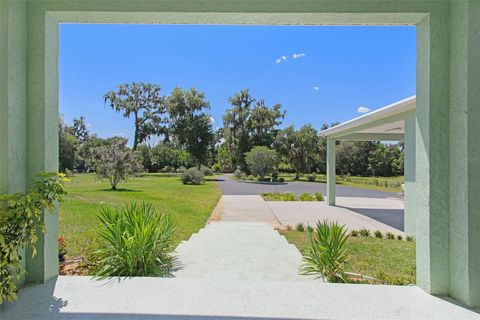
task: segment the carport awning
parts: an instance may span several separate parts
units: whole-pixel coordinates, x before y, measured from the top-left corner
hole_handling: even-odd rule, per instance
[[[416,96],[412,96],[379,109],[320,132],[320,136],[336,140],[363,141],[403,141],[405,133],[405,118],[410,114],[415,112],[416,104]]]

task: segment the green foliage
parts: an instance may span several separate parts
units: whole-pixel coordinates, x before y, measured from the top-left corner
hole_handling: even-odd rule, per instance
[[[221,166],[219,163],[215,163],[212,167],[212,170],[216,173],[221,173],[223,170],[222,164]]]
[[[315,196],[309,193],[303,193],[299,196],[299,200],[302,201],[315,201],[317,200]]]
[[[222,143],[217,149],[216,160],[218,164],[219,164],[221,168],[219,172],[223,171],[224,172],[231,172],[233,167],[233,162],[232,157],[227,147],[226,143]]]
[[[186,172],[182,174],[181,179],[183,184],[189,184],[198,185],[203,183],[204,181],[205,176],[202,171],[197,169],[196,167],[191,167],[193,168],[189,168]]]
[[[307,176],[307,180],[310,182],[315,182],[317,178],[318,177],[314,174],[309,175]]]
[[[375,233],[374,232],[376,238],[378,238],[382,239],[383,237],[383,235],[381,231],[380,230],[376,230]]]
[[[106,179],[110,184],[112,190],[116,190],[119,183],[139,174],[139,173],[143,172],[143,168],[141,164],[141,160],[138,154],[134,153],[126,147],[127,140],[123,140],[109,145],[96,148],[92,150],[92,155],[90,162],[96,173],[98,178],[101,180]]]
[[[117,91],[113,91],[107,92],[104,96],[105,102],[109,104],[112,109],[123,114],[125,118],[134,117],[134,133],[133,150],[136,150],[137,146],[146,140],[149,136],[165,134],[167,130],[165,126],[166,120],[163,115],[166,113],[166,98],[160,95],[160,86],[153,84],[140,82],[138,83],[134,82],[130,84],[122,84],[117,86]]]
[[[363,237],[370,237],[371,235],[370,231],[368,229],[362,228],[364,229],[359,230],[359,235]]]
[[[276,151],[263,146],[257,146],[250,151],[245,154],[245,159],[247,164],[249,168],[252,173],[259,176],[262,181],[265,177],[265,176],[273,172],[277,163]]]
[[[349,235],[352,237],[357,237],[359,236],[359,232],[356,230],[351,230]]]
[[[284,181],[285,183],[285,179],[282,177],[281,176],[278,180],[278,181],[283,183]]]
[[[409,235],[406,236],[406,241],[410,241],[409,242],[413,241],[413,236]]]
[[[403,240],[403,239],[402,235],[397,235],[397,240]]]
[[[275,171],[271,174],[271,178],[272,182],[278,182],[278,173],[279,172]]]
[[[233,174],[234,178],[238,180],[240,180],[244,179],[245,175],[246,174],[239,169],[236,169]]]
[[[205,166],[202,166],[201,168],[201,172],[205,175],[203,176],[213,176],[213,171],[209,168]]]
[[[262,192],[261,195],[265,201],[294,201],[297,199],[296,198],[295,194],[291,193],[271,192]]]
[[[99,216],[101,224],[98,234],[104,243],[99,250],[95,253],[97,266],[95,275],[100,278],[117,277],[147,276],[166,277],[171,276],[175,266],[176,259],[173,255],[172,237],[175,231],[174,222],[169,214],[156,212],[151,203],[142,203],[141,205],[131,204],[119,209],[104,208]]]
[[[324,201],[324,197],[322,193],[320,192],[316,192],[315,195],[316,200],[319,201]]]
[[[329,282],[340,283],[344,283],[348,281],[348,277],[345,272],[344,269],[348,261],[348,257],[346,247],[346,242],[348,238],[347,231],[344,225],[341,226],[335,222],[331,222],[323,221],[316,224],[315,232],[308,232],[309,245],[304,255],[303,259],[304,263],[301,268],[302,274],[315,274],[325,278]]]
[[[393,233],[389,232],[387,232],[385,236],[386,238],[391,240],[395,239],[395,235]]]
[[[295,228],[296,230],[300,232],[304,232],[305,231],[305,227],[303,223],[298,223]]]
[[[32,256],[36,254],[35,246],[38,239],[37,231],[45,232],[45,228],[42,217],[43,210],[52,213],[55,207],[55,203],[62,200],[65,194],[63,183],[68,180],[63,174],[51,173],[42,173],[33,181],[32,186],[27,193],[5,194],[0,194],[0,305],[5,301],[12,301],[16,299],[17,287],[17,282],[25,271],[21,266],[20,261],[22,258],[19,254],[19,250],[28,246],[32,248]]]
[[[312,232],[314,231],[313,227],[308,224],[307,223],[306,231],[311,233]]]

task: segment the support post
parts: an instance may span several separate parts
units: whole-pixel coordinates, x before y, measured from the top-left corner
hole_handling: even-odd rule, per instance
[[[336,154],[335,140],[327,137],[327,157],[326,161],[327,165],[327,197],[328,205],[335,205],[335,174],[336,176],[335,167]]]
[[[415,111],[412,111],[406,116],[405,121],[404,148],[404,230],[405,234],[415,237],[416,227],[416,218],[417,214],[416,209],[417,204],[415,200],[415,193],[416,195],[415,186],[415,142],[416,118]]]

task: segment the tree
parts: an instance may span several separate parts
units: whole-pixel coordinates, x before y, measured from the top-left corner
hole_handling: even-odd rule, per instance
[[[283,122],[281,121],[285,116],[285,111],[281,112],[281,104],[276,104],[269,108],[265,103],[264,99],[259,99],[256,103],[254,108],[252,109],[248,123],[250,134],[251,144],[255,146],[264,146],[271,147],[278,132],[277,127]]]
[[[134,82],[130,84],[123,84],[119,85],[117,91],[113,91],[107,92],[104,96],[105,102],[108,102],[111,108],[118,112],[122,112],[125,118],[129,118],[133,115],[135,128],[134,133],[133,150],[136,150],[138,145],[146,140],[149,136],[167,134],[165,123],[166,119],[162,116],[166,113],[165,97],[160,96],[160,86],[152,84],[140,82],[138,83]]]
[[[218,145],[217,150],[216,161],[221,167],[223,172],[231,172],[233,168],[232,167],[232,157],[226,145],[227,144],[223,144],[219,146]]]
[[[74,136],[74,128],[67,125],[63,120],[62,116],[59,116],[58,130],[59,140],[59,171],[64,173],[67,169],[70,170],[74,170],[77,164],[77,159],[76,155],[79,147],[79,143],[78,139]]]
[[[179,142],[195,160],[198,169],[200,170],[201,165],[205,163],[214,140],[214,134],[210,115],[206,112],[209,108],[209,103],[205,98],[205,94],[196,90],[195,88],[185,91],[177,87],[172,92],[168,100],[168,110],[171,122],[171,132]]]
[[[127,146],[127,139],[122,139],[115,139],[109,144],[95,148],[91,151],[92,157],[91,155],[90,163],[100,180],[105,179],[109,181],[112,190],[116,190],[119,183],[142,172],[143,170],[140,157],[135,153],[130,150]]]
[[[74,118],[73,121],[73,131],[75,136],[82,145],[86,143],[88,141],[89,135],[88,127],[87,126],[85,117],[82,116],[78,119]]]
[[[300,130],[296,131],[293,126],[288,127],[280,132],[276,140],[276,147],[279,152],[294,169],[296,173],[295,179],[298,180],[301,173],[309,172],[314,165],[315,158],[317,153],[318,143],[319,139],[316,130],[309,124],[303,126]]]
[[[246,153],[245,159],[247,164],[249,168],[252,173],[259,176],[260,180],[264,180],[265,176],[273,172],[277,164],[277,156],[275,150],[270,149],[264,146],[256,146],[250,151]]]

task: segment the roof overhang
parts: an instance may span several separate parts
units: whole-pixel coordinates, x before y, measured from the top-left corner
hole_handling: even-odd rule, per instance
[[[403,141],[405,130],[405,118],[410,114],[415,112],[416,104],[416,95],[399,101],[335,126],[320,132],[321,136],[337,140],[362,141]]]

